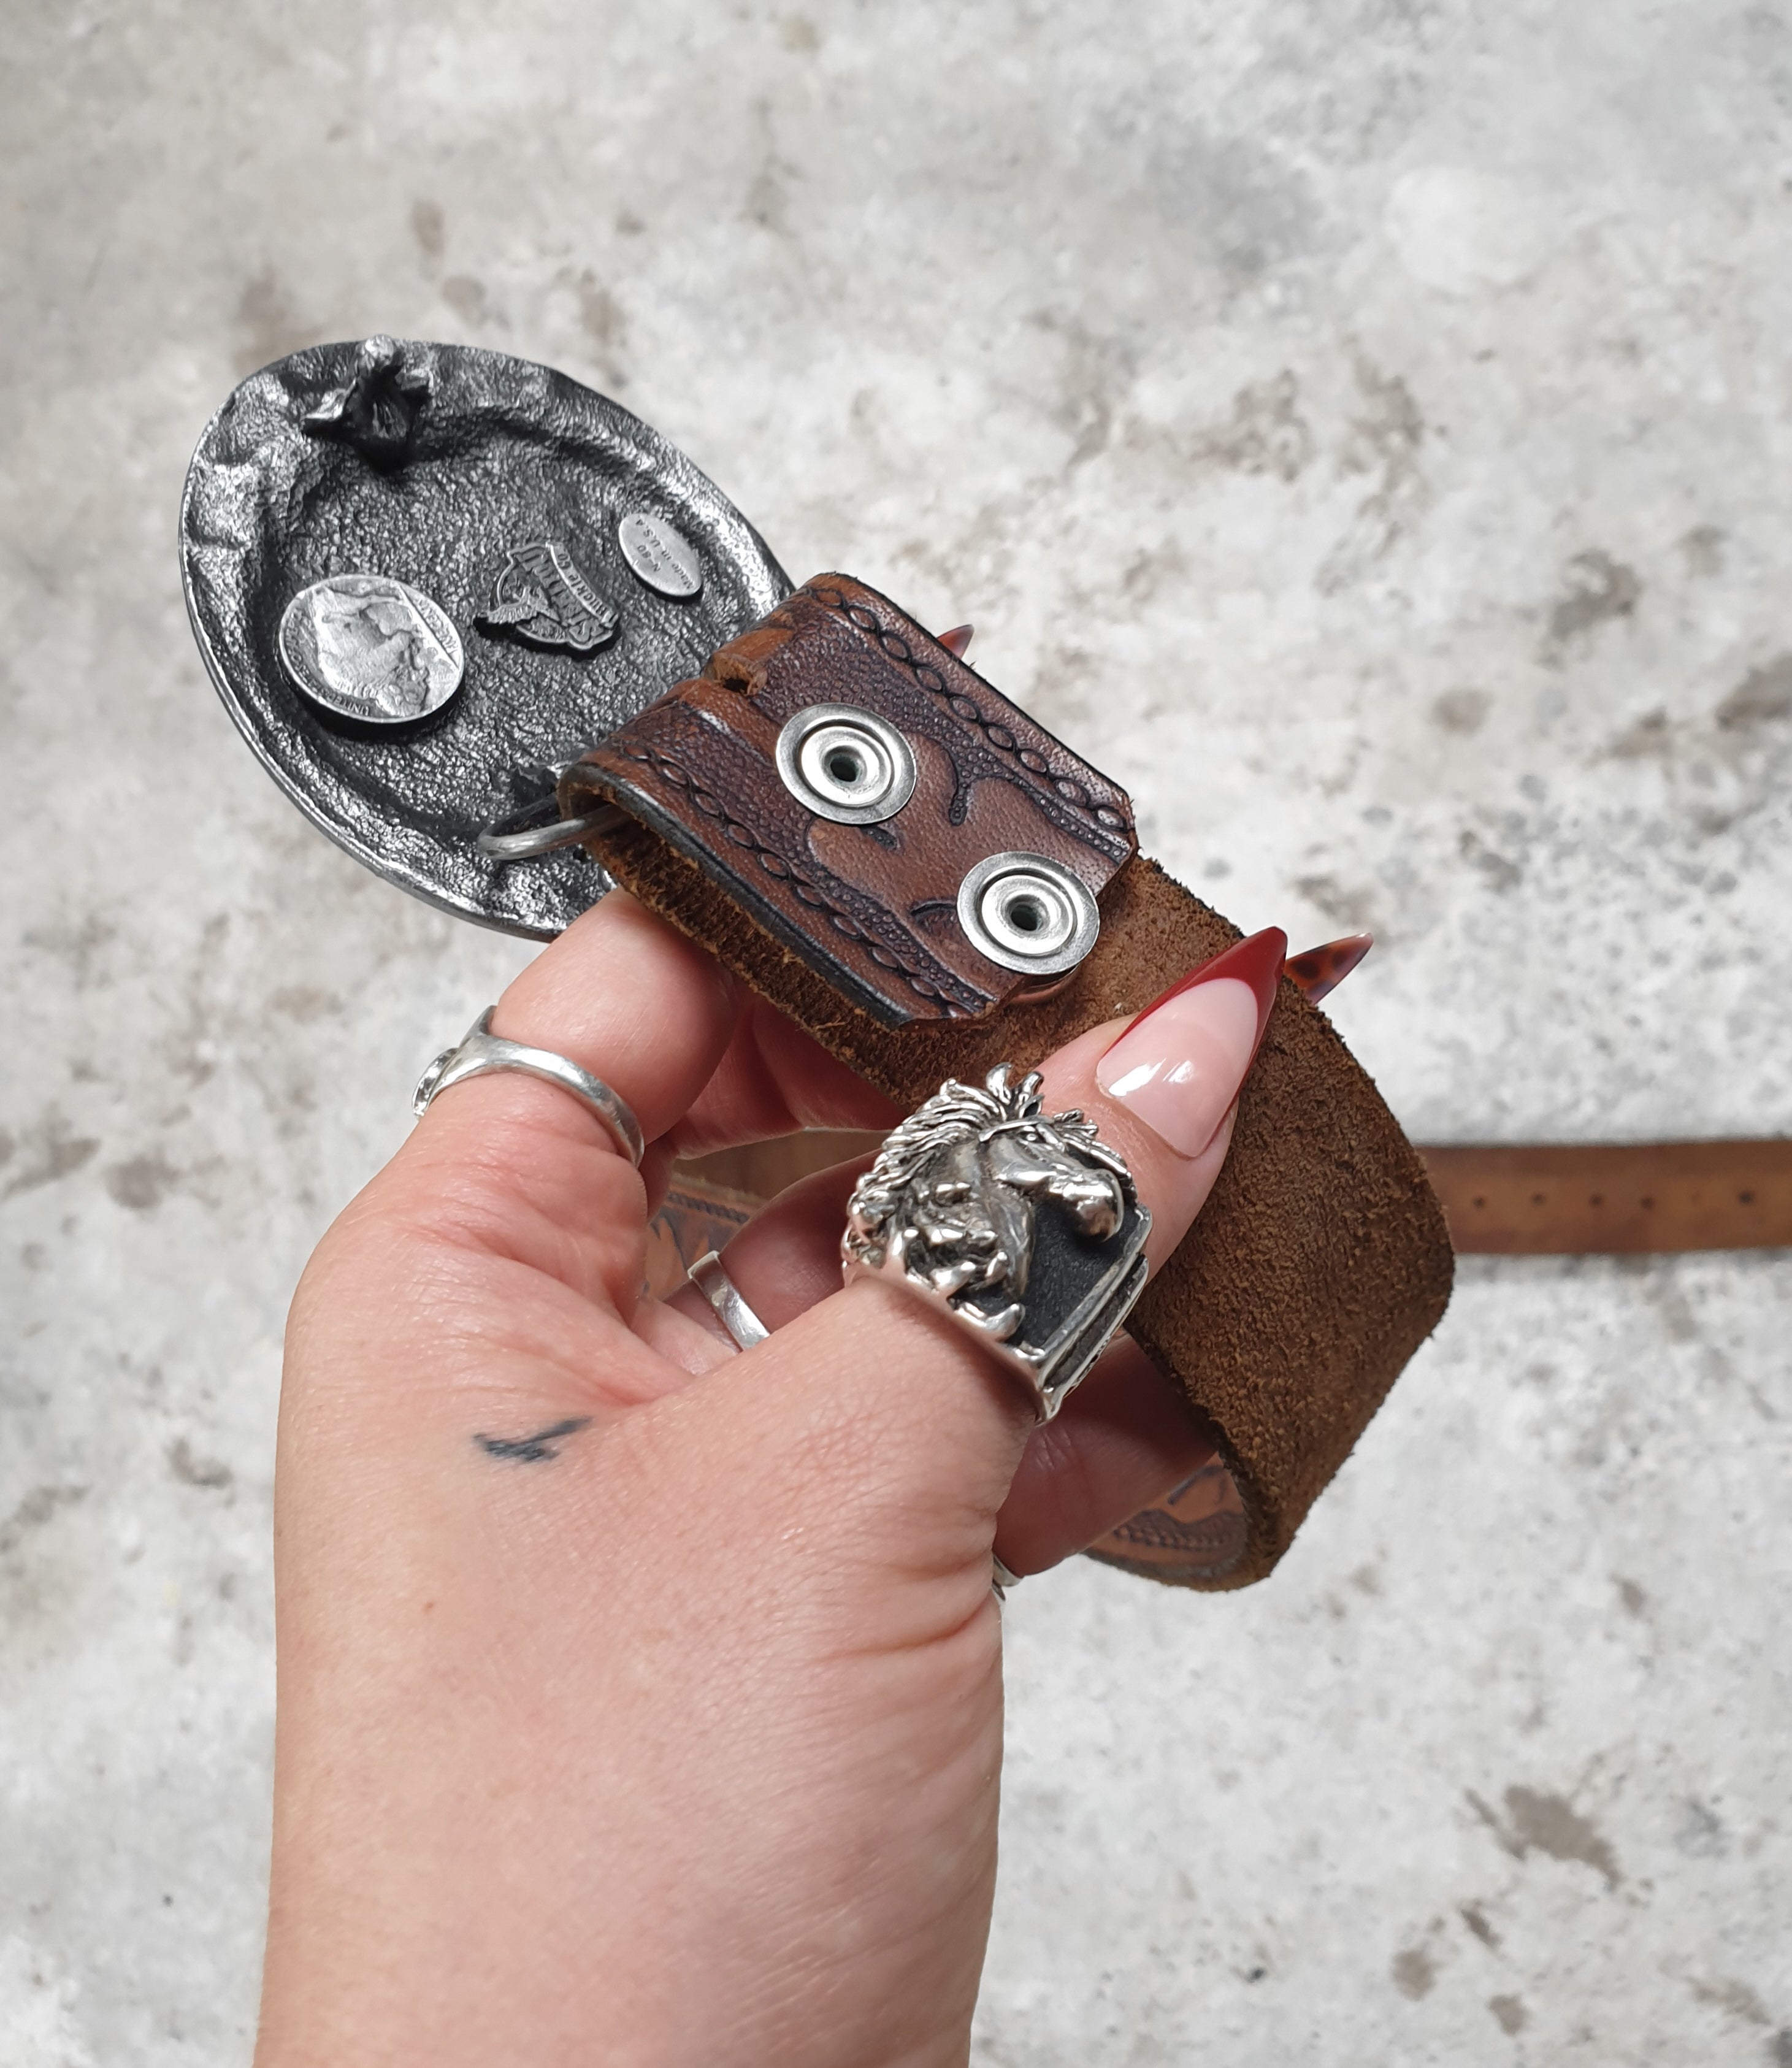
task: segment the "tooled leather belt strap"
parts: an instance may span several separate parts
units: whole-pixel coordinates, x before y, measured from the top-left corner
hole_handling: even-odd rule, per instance
[[[975,1079],[998,1062],[1034,1063],[1090,1025],[1140,1011],[1178,977],[1239,938],[1238,930],[1138,853],[1128,800],[886,598],[846,576],[817,576],[685,681],[589,750],[560,780],[562,812],[598,816],[587,845],[617,881],[710,951],[874,1085],[912,1106],[950,1076]],[[1211,1427],[1225,1468],[1198,1492],[1207,1509],[1150,1541],[1106,1541],[1101,1554],[1160,1578],[1209,1588],[1243,1586],[1268,1573],[1448,1298],[1453,1260],[1443,1216],[1418,1156],[1327,1020],[1286,982],[1242,1097],[1231,1156],[1201,1219],[1134,1309],[1129,1330]]]

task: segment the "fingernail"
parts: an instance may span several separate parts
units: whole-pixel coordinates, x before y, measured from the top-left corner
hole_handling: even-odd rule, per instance
[[[1311,1003],[1318,1003],[1338,986],[1354,969],[1373,946],[1374,937],[1366,932],[1346,936],[1290,957],[1284,965],[1283,972]]]
[[[939,643],[958,657],[962,658],[973,637],[974,626],[967,623],[937,635]]]
[[[1239,943],[1184,978],[1138,1017],[1097,1065],[1096,1080],[1105,1095],[1124,1105],[1179,1154],[1192,1158],[1207,1146],[1233,1101],[1266,1028],[1287,948],[1286,936],[1279,928],[1268,928]]]

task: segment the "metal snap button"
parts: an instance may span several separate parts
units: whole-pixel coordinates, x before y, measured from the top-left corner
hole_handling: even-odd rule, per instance
[[[780,777],[789,792],[818,816],[845,824],[874,824],[894,816],[910,800],[918,774],[913,751],[902,734],[886,722],[854,706],[818,703],[796,712],[783,727],[776,744],[776,759]]]
[[[1100,914],[1094,897],[1079,876],[1049,857],[1026,852],[1004,852],[984,858],[966,873],[957,894],[957,915],[963,934],[982,954],[1002,967],[1036,976],[1058,975],[1075,967],[1087,955],[1100,934]]]

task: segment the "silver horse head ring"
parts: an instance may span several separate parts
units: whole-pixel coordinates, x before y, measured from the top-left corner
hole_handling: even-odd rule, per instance
[[[992,1069],[979,1089],[950,1079],[891,1134],[851,1195],[842,1246],[844,1276],[887,1276],[934,1297],[1027,1380],[1044,1420],[1050,1418],[1094,1364],[1142,1291],[1147,1268],[1142,1250],[1151,1223],[1126,1163],[1077,1110],[1045,1116],[1037,1072],[1014,1082],[1012,1065]]]

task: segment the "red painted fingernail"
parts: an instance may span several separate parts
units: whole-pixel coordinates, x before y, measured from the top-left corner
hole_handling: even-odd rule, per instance
[[[1269,928],[1242,942],[1184,977],[1135,1019],[1101,1059],[1094,1073],[1103,1093],[1126,1106],[1179,1154],[1195,1157],[1209,1143],[1232,1103],[1265,1032],[1286,953],[1286,938],[1281,929]]]
[[[1358,965],[1373,946],[1373,935],[1365,933],[1346,936],[1289,958],[1283,967],[1284,973],[1311,1003],[1318,1003],[1338,986]]]
[[[939,643],[955,656],[962,658],[973,637],[974,628],[971,624],[967,623],[937,635]]]
[[[1258,1000],[1258,1042],[1267,1024],[1287,952],[1286,935],[1280,928],[1269,927],[1242,940],[1181,979],[1144,1009],[1137,1019],[1143,1020],[1172,999],[1199,985],[1221,979],[1234,979],[1248,984]]]

